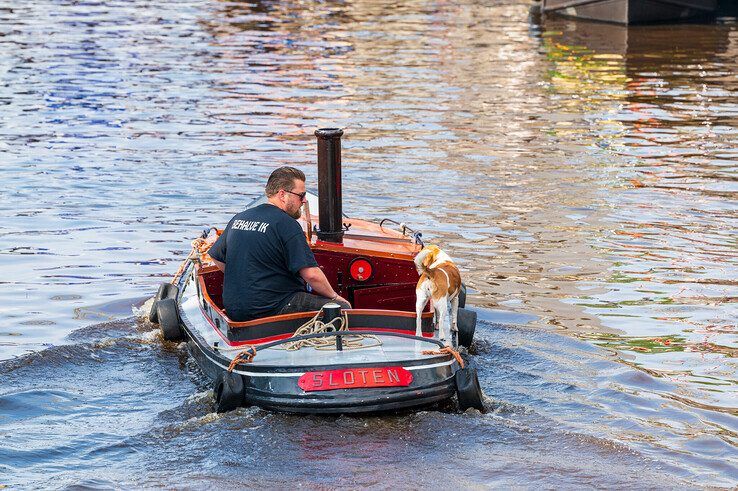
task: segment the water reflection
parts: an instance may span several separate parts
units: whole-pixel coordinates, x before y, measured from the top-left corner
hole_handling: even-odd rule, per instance
[[[613,261],[607,275],[588,285],[606,287],[606,291],[569,300],[596,313],[605,325],[625,331],[627,338],[602,344],[632,351],[638,366],[661,373],[678,373],[681,380],[701,384],[723,372],[709,366],[714,355],[734,356],[736,283],[734,274],[736,259],[734,240],[736,187],[734,178],[735,94],[738,84],[733,76],[736,50],[735,30],[727,26],[688,25],[646,28],[628,28],[558,20],[545,25],[542,41],[556,69],[549,76],[556,93],[572,94],[589,102],[587,118],[593,140],[604,150],[603,171],[614,184],[607,197],[610,227],[600,235],[595,248]],[[692,397],[714,406],[731,407],[736,394],[728,383],[696,390]],[[567,103],[574,110],[582,110],[576,102]]]
[[[0,10],[0,140],[2,189],[0,235],[0,359],[51,348],[1,364],[0,403],[16,409],[48,396],[71,411],[66,415],[35,414],[31,431],[11,419],[0,419],[0,432],[14,436],[0,469],[48,481],[48,453],[24,454],[26,443],[52,439],[57,462],[88,476],[105,467],[104,479],[143,474],[134,484],[170,483],[172,467],[214,483],[222,479],[222,443],[282,469],[293,455],[307,470],[329,475],[328,485],[394,485],[396,481],[374,475],[355,482],[325,466],[309,467],[310,447],[293,443],[319,439],[328,464],[336,447],[351,453],[353,441],[385,452],[383,467],[400,473],[398,463],[417,456],[405,447],[420,445],[433,473],[407,480],[409,488],[437,484],[440,475],[461,486],[529,482],[600,486],[734,485],[735,433],[736,231],[736,26],[731,24],[640,29],[559,20],[528,24],[529,1],[499,2],[197,2],[30,2]],[[130,305],[142,303],[183,259],[190,240],[208,225],[221,225],[256,194],[274,166],[297,165],[315,182],[313,129],[326,124],[344,127],[344,211],[357,217],[399,219],[422,231],[458,259],[477,306],[496,309],[480,328],[476,359],[495,410],[484,418],[438,412],[386,420],[350,420],[337,434],[330,425],[249,411],[229,419],[210,416],[208,386],[182,350],[160,344],[150,325],[130,318]],[[50,422],[70,423],[81,413],[86,428],[112,427],[110,433],[87,435],[93,449],[63,428],[49,434]],[[315,482],[295,471],[281,475],[279,483]],[[369,454],[361,451],[342,463],[358,470]],[[36,379],[60,389],[40,394]],[[434,435],[426,443],[410,438],[412,432]],[[469,463],[470,471],[450,465],[457,457]],[[448,441],[460,438],[468,445],[449,450]],[[502,325],[536,319],[520,329]],[[81,392],[81,409],[68,402]],[[274,483],[264,471],[255,482]],[[235,463],[233,476],[242,476],[244,467]],[[554,328],[578,339],[546,332]]]

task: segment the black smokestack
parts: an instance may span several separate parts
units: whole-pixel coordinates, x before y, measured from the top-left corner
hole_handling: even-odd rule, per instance
[[[342,243],[343,234],[342,219],[341,162],[341,138],[343,130],[336,128],[322,128],[315,131],[315,135],[318,140],[318,184],[319,206],[319,228],[317,235],[319,240],[338,243]]]

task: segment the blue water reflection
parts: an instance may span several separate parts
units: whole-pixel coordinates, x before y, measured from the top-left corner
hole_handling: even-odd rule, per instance
[[[615,487],[736,486],[736,467],[736,192],[736,24],[730,23],[635,29],[551,19],[529,22],[529,1],[437,3],[407,2],[129,2],[34,1],[0,6],[0,304],[0,485],[179,486],[185,474],[195,486],[226,485],[389,487],[401,477],[406,487],[473,486]],[[163,346],[150,325],[132,314],[177,268],[192,240],[206,226],[221,226],[256,195],[275,166],[301,166],[315,188],[313,129],[327,125],[344,127],[344,210],[352,216],[405,220],[458,258],[476,306],[486,308],[475,355],[494,412],[484,415],[435,411],[384,418],[295,418],[248,409],[223,417],[212,414],[208,385],[181,347]],[[426,472],[409,475],[403,462],[420,460]],[[222,448],[235,449],[239,457],[224,458]]]

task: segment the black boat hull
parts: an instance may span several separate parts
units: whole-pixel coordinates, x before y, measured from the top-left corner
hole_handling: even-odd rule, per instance
[[[429,359],[406,360],[401,365],[412,372],[412,381],[409,386],[340,389],[310,392],[304,391],[298,384],[299,377],[306,372],[329,370],[373,368],[398,365],[388,362],[332,364],[328,365],[264,365],[243,363],[236,366],[233,371],[241,377],[244,385],[243,406],[252,405],[279,412],[322,414],[373,413],[429,406],[451,398],[456,394],[455,372],[461,367],[451,355],[443,354]],[[228,357],[222,350],[228,346],[214,347],[204,339],[180,307],[180,324],[186,337],[189,352],[206,375],[214,381],[228,368],[233,357],[233,350]],[[185,279],[192,270],[188,269],[183,274],[178,285],[181,292],[185,287]],[[182,303],[182,294],[176,300]]]
[[[309,393],[303,393],[296,383],[298,377],[251,377],[242,374],[244,384],[244,406],[257,406],[273,411],[293,413],[328,414],[374,413],[429,406],[451,398],[455,395],[456,390],[453,371],[448,366],[446,370],[436,369],[435,377],[417,374],[411,387],[359,389],[340,389],[332,391]],[[214,381],[225,369],[212,359],[212,353],[208,353],[194,341],[190,340],[188,344],[189,351],[203,371]]]
[[[234,370],[244,378],[244,406],[252,405],[281,412],[321,414],[365,413],[390,411],[427,406],[452,398],[456,392],[454,376],[455,370],[450,364],[444,366],[414,371],[412,386],[362,389],[339,389],[331,391],[306,393],[297,386],[297,379],[302,372],[296,372],[293,377],[285,376],[290,370],[278,372],[279,368],[274,368],[274,376],[251,376],[240,370]],[[206,375],[214,381],[227,367],[227,360],[209,347],[199,343],[191,334],[188,343],[188,350]],[[333,366],[328,367],[312,366],[311,370],[350,368],[357,365]]]

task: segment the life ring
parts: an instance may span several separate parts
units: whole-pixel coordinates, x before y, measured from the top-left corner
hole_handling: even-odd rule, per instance
[[[172,298],[165,298],[156,302],[156,307],[159,324],[163,338],[168,341],[180,341],[184,336],[180,324],[179,316],[177,307],[176,300]]]
[[[458,328],[457,336],[458,344],[467,348],[471,346],[474,337],[477,320],[477,312],[467,309],[459,308],[457,314],[457,330]]]
[[[221,413],[231,411],[241,406],[244,398],[244,384],[242,376],[234,372],[222,371],[217,378],[214,387],[214,393],[216,412]]]
[[[152,303],[151,308],[149,314],[149,321],[153,323],[158,323],[157,306],[158,301],[167,298],[176,298],[178,291],[178,287],[170,283],[161,283]]]
[[[455,374],[455,378],[459,408],[463,411],[469,408],[473,408],[484,411],[483,396],[479,382],[476,369],[472,367],[466,367],[458,370]]]

